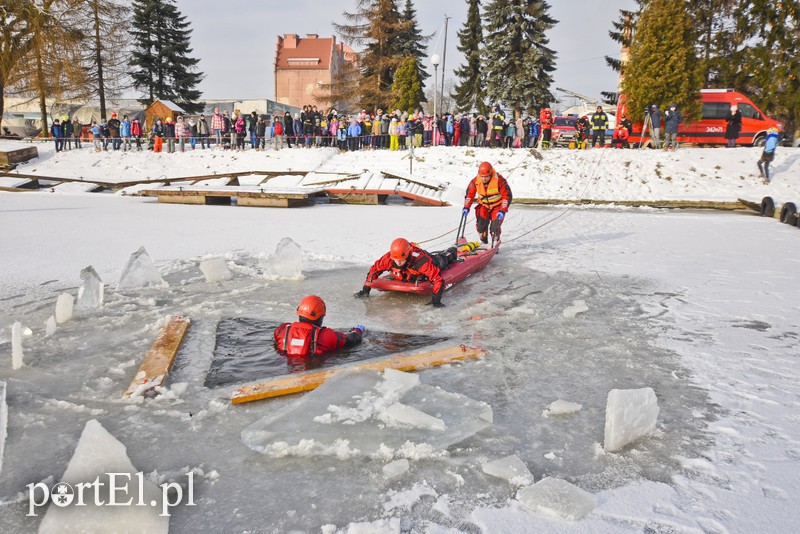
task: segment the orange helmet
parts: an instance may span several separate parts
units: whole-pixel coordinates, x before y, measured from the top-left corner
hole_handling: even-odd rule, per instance
[[[310,320],[315,321],[325,316],[326,312],[326,306],[323,300],[319,297],[315,295],[310,295],[301,300],[297,308],[297,315]]]
[[[478,172],[479,177],[480,176],[489,176],[493,173],[493,169],[492,165],[488,162],[485,161],[480,164]]]
[[[390,250],[390,258],[395,261],[401,261],[406,260],[411,252],[412,247],[408,240],[401,238],[397,238],[392,242]]]

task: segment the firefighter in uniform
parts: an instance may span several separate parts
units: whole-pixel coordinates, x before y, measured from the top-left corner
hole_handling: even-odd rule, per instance
[[[443,307],[441,300],[445,285],[440,271],[455,259],[456,252],[454,247],[444,253],[430,254],[403,238],[397,238],[392,243],[389,252],[385,254],[372,265],[365,282],[371,282],[378,278],[384,271],[391,271],[392,279],[410,282],[414,282],[426,277],[431,283],[433,293],[431,303],[434,307]],[[364,285],[362,289],[354,295],[359,298],[369,297],[371,287]]]
[[[291,323],[284,323],[277,327],[274,333],[275,346],[278,352],[292,360],[303,361],[310,356],[320,356],[327,353],[345,348],[349,348],[361,343],[365,330],[364,325],[358,325],[354,327],[346,334],[321,326],[327,310],[323,299],[313,294],[302,299],[297,308],[298,321]]]
[[[465,218],[474,199],[477,203],[475,210],[477,230],[483,243],[488,243],[488,232],[490,231],[495,241],[499,241],[501,231],[500,227],[505,217],[512,199],[512,193],[506,180],[492,166],[489,162],[483,162],[479,167],[478,174],[470,183],[467,189],[463,212]]]

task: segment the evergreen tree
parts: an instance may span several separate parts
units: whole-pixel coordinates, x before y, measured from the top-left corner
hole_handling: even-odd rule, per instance
[[[531,110],[535,107],[547,106],[554,98],[549,89],[552,82],[551,74],[555,69],[555,52],[546,46],[549,42],[545,33],[558,22],[548,14],[549,6],[545,0],[491,0],[485,9],[486,37],[481,57],[488,96],[495,102],[501,101],[513,107],[517,117],[524,110]]]
[[[651,0],[643,10],[631,46],[629,63],[625,67],[625,76],[621,87],[626,95],[628,109],[631,116],[635,117],[647,106],[655,104],[664,107],[674,103],[678,105],[684,116],[699,118],[701,109],[700,90],[703,85],[702,67],[695,49],[697,35],[684,3],[671,0]]]
[[[181,15],[172,0],[133,0],[132,34],[134,38],[134,48],[130,64],[133,68],[132,77],[137,88],[147,96],[139,101],[146,105],[157,99],[171,100],[182,107],[188,113],[196,113],[202,110],[204,106],[197,101],[202,93],[194,88],[203,78],[202,74],[194,71],[199,60],[191,57],[190,38],[191,30],[185,16]]]
[[[418,26],[417,19],[417,15],[412,0],[406,0],[403,12],[401,14],[401,21],[408,24],[408,28],[399,35],[399,50],[405,56],[415,57],[420,80],[421,79],[423,90],[425,86],[425,80],[429,78],[430,74],[425,69],[424,63],[427,53],[427,44],[430,40],[432,36],[423,36]]]
[[[620,16],[618,21],[612,23],[614,29],[609,31],[609,35],[612,40],[620,44],[620,49],[629,49],[639,16],[643,5],[648,0],[636,0],[638,6],[638,10],[620,10]],[[606,64],[614,71],[620,74],[620,82],[624,75],[623,69],[626,58],[621,56],[618,58],[610,56],[605,56]],[[613,91],[601,91],[601,93],[604,103],[612,105],[617,103],[618,95],[617,90]]]
[[[480,0],[468,0],[468,14],[464,27],[458,32],[459,44],[457,49],[465,55],[466,63],[453,72],[460,81],[456,86],[452,95],[456,103],[456,109],[465,112],[475,110],[482,114],[487,114],[489,109],[485,101],[486,95],[485,82],[482,75],[480,45],[483,39],[482,23],[480,13]]]
[[[358,0],[355,13],[344,12],[344,16],[351,24],[347,25],[333,24],[345,41],[366,46],[364,50],[359,56],[362,70],[358,91],[362,108],[371,110],[385,106],[393,100],[392,88],[395,72],[405,58],[401,45],[400,38],[412,24],[402,21],[394,0]]]
[[[413,57],[407,57],[400,66],[395,74],[392,90],[395,96],[395,99],[392,104],[392,108],[406,111],[410,114],[421,107],[421,103],[424,99],[424,94],[419,74],[418,60]]]

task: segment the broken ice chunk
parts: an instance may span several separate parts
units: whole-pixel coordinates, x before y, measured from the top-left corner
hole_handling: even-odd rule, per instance
[[[659,409],[656,396],[652,388],[643,388],[627,390],[614,389],[609,392],[607,399],[604,440],[604,450],[609,451],[615,451],[636,440],[651,433],[655,430]]]
[[[506,480],[514,486],[527,486],[534,483],[534,478],[525,464],[515,455],[511,455],[506,457],[488,462],[482,465],[482,469],[484,473]]]
[[[151,286],[162,287],[167,286],[144,247],[140,247],[137,251],[132,254],[123,271],[116,289],[133,289]]]
[[[11,326],[12,340],[11,344],[12,350],[12,369],[15,370],[20,369],[23,365],[22,335],[22,327],[21,323],[17,321]]]
[[[517,500],[526,507],[540,514],[574,521],[582,519],[596,507],[596,502],[593,495],[561,479],[547,477],[533,485],[520,489],[517,494]]]
[[[407,459],[403,458],[391,462],[383,467],[383,471],[385,478],[392,479],[397,477],[408,471],[409,467],[409,462]]]
[[[299,245],[289,238],[283,238],[277,246],[275,253],[269,257],[264,268],[264,277],[271,280],[281,279],[300,280],[303,278],[302,269],[302,250]]]
[[[93,419],[87,422],[74,453],[60,482],[65,482],[73,488],[83,482],[86,495],[98,493],[99,501],[95,498],[86,498],[83,506],[57,506],[51,503],[39,527],[39,534],[73,532],[161,533],[167,534],[169,529],[169,513],[162,517],[162,491],[155,484],[141,476],[137,476],[138,471],[133,465],[126,452],[126,447],[105,429],[98,421]],[[117,503],[133,502],[130,506],[108,505],[111,498]],[[113,483],[114,490],[112,494],[109,489]],[[99,480],[99,490],[95,480]],[[97,501],[105,504],[98,506]]]
[[[585,312],[589,309],[584,300],[574,300],[573,305],[568,307],[564,309],[562,313],[565,318],[571,319],[575,317],[579,313]]]
[[[416,408],[398,402],[387,407],[384,413],[390,421],[396,421],[403,424],[419,428],[441,431],[445,430],[445,424],[441,419],[427,414]]]
[[[57,324],[54,315],[51,315],[45,323],[45,335],[49,337],[55,333],[57,329]]]
[[[67,293],[63,293],[57,298],[55,314],[55,319],[57,324],[61,324],[66,322],[71,319],[73,312],[74,297]]]
[[[77,306],[80,308],[95,308],[102,305],[104,297],[104,284],[97,273],[92,266],[88,266],[81,271],[80,275],[82,282],[78,292]]]
[[[295,404],[255,422],[242,431],[242,440],[248,447],[271,456],[300,455],[306,456],[325,455],[347,457],[355,455],[378,457],[383,459],[435,457],[448,447],[461,441],[490,426],[492,419],[491,407],[486,404],[424,384],[406,388],[413,380],[401,374],[388,373],[388,377],[371,371],[341,373],[299,399]],[[425,423],[420,426],[394,426],[387,424],[388,413]],[[347,455],[338,454],[342,444],[347,444]],[[402,393],[397,391],[397,384],[404,384]]]
[[[574,403],[560,399],[551,403],[542,414],[545,417],[570,414],[581,410],[582,404]]]
[[[217,282],[231,279],[233,275],[226,262],[223,258],[215,258],[207,260],[201,262],[199,267],[205,277],[207,282]]]

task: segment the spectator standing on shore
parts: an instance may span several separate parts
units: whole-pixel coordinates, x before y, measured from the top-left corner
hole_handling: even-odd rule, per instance
[[[223,140],[223,149],[228,148],[233,148],[233,145],[230,140],[231,133],[233,130],[233,124],[226,110],[223,115],[223,130],[222,134]]]
[[[196,146],[196,142],[198,134],[197,124],[196,120],[191,116],[186,123],[186,128],[190,146],[193,151]]]
[[[51,127],[51,132],[54,139],[56,152],[60,152],[64,146],[64,130],[61,124],[60,119],[55,119]]]
[[[209,129],[208,122],[202,114],[197,122],[197,135],[200,140],[201,148],[205,149],[207,143],[210,149],[209,133]]]
[[[63,147],[67,150],[71,150],[72,146],[73,133],[73,129],[72,124],[69,120],[68,116],[64,115],[66,116],[62,116],[61,120],[63,131]]]
[[[153,152],[158,153],[162,152],[163,142],[165,134],[165,127],[160,118],[157,118],[152,130],[154,137],[154,141]]]
[[[662,114],[657,105],[652,105],[650,112],[650,118],[652,129],[652,144],[651,148],[658,148],[660,143],[661,117]]]
[[[122,144],[123,151],[127,151],[131,149],[131,123],[127,115],[124,115],[121,123],[120,124],[120,136],[122,137],[123,145]]]
[[[283,117],[283,125],[284,135],[286,136],[287,144],[288,148],[292,148],[293,132],[293,122],[290,112],[286,111]]]
[[[111,139],[112,145],[113,150],[117,150],[121,147],[120,126],[120,122],[117,117],[117,113],[112,113],[111,118],[107,123],[107,127],[109,131],[109,135]]]
[[[102,136],[102,127],[96,121],[92,121],[90,131],[92,135],[93,143],[95,148],[95,152],[101,152]]]
[[[591,120],[592,132],[592,147],[599,146],[599,148],[605,148],[605,133],[609,125],[607,116],[601,106],[597,106],[597,110],[593,115]],[[599,139],[599,145],[597,144]]]
[[[234,125],[234,132],[232,135],[232,139],[235,134],[236,146],[236,151],[244,151],[245,149],[246,123],[244,118],[241,114],[237,114],[236,119]]]
[[[73,139],[75,144],[75,148],[81,148],[81,143],[82,127],[76,115],[73,119],[72,124]]]
[[[176,126],[171,117],[167,117],[165,120],[164,129],[164,137],[166,141],[167,147],[167,153],[175,153],[176,130]]]
[[[135,117],[131,122],[131,136],[135,139],[136,143],[137,151],[141,151],[142,149],[141,142],[142,128],[138,118]]]
[[[274,150],[279,150],[283,148],[284,130],[283,122],[281,116],[275,115],[273,117],[272,134],[274,145]]]
[[[682,115],[678,109],[676,104],[671,104],[665,113],[665,139],[664,150],[676,150],[677,146],[678,125],[683,121]]]
[[[727,124],[725,135],[727,142],[727,147],[735,147],[737,138],[738,138],[742,127],[742,115],[736,104],[735,104],[730,107],[725,119]]]
[[[211,120],[211,129],[214,133],[216,146],[220,147],[222,143],[222,133],[224,130],[224,120],[223,116],[219,113],[219,108],[215,107],[214,109],[214,113]]]
[[[258,116],[256,111],[252,111],[249,117],[248,124],[248,129],[250,140],[250,144],[252,149],[259,148],[259,144],[257,138],[257,130]]]
[[[255,148],[260,151],[264,150],[266,146],[265,140],[266,136],[267,126],[266,122],[262,116],[259,116],[256,123],[255,136],[256,134],[256,141]]]

